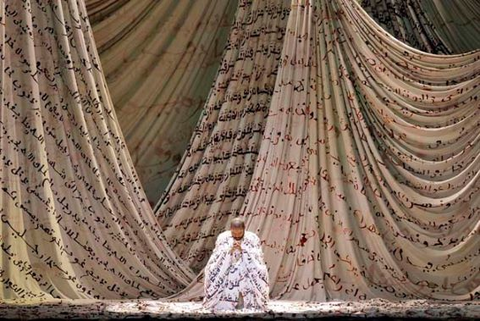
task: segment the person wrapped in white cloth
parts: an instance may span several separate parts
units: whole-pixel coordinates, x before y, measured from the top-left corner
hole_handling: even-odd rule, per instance
[[[205,295],[202,303],[203,307],[214,311],[244,309],[266,311],[269,298],[269,286],[268,271],[264,261],[259,237],[255,233],[245,230],[245,224],[242,218],[235,218],[231,221],[230,230],[221,233],[217,238],[214,250],[208,261],[204,271],[205,275],[204,288]]]

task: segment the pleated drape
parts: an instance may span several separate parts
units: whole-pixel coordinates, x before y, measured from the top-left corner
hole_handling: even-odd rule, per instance
[[[257,157],[272,94],[273,94],[290,6],[290,2],[285,0],[263,1],[251,1],[245,0],[240,3],[216,80],[182,161],[164,197],[157,205],[155,213],[171,246],[185,261],[193,269],[199,271],[205,264],[214,245],[216,237],[225,227],[230,217],[238,214],[244,202]]]
[[[448,0],[428,0],[420,2],[422,10],[428,14],[429,19],[444,43],[451,49],[452,53],[462,53],[479,49],[480,47],[480,40],[477,34],[480,33],[480,8],[478,1],[472,0],[446,1]]]
[[[0,173],[0,217],[1,221],[0,254],[0,299],[44,300],[53,299],[163,297],[177,292],[193,280],[194,274],[167,245],[140,183],[121,132],[105,81],[84,6],[80,1],[1,1],[2,15],[0,33],[2,38],[1,59],[0,157],[2,161]]]
[[[223,123],[212,116],[208,106],[215,106],[221,116],[228,111],[216,87],[212,92],[203,117],[177,177],[163,203],[159,204],[157,212],[173,249],[195,269],[206,256],[203,251],[213,248],[210,242],[228,224],[227,216],[245,215],[248,229],[260,235],[270,273],[272,298],[282,299],[327,300],[336,299],[357,300],[379,297],[390,299],[432,298],[443,299],[478,299],[479,279],[479,134],[480,51],[442,57],[413,49],[395,39],[376,24],[355,1],[340,0],[328,1],[292,1],[274,87],[260,143],[246,145],[231,155],[214,146],[240,136],[241,130],[232,130],[232,135],[217,134]],[[254,147],[257,152],[253,174],[232,180],[223,164]],[[221,196],[229,189],[234,200],[243,199],[238,211],[220,212],[216,208],[226,205]],[[200,294],[200,287],[192,284],[178,298],[191,298]],[[243,117],[229,123],[232,127],[246,122]],[[235,65],[239,69],[243,61],[241,55]]]
[[[211,0],[152,0],[108,1],[86,0],[88,13],[103,69],[120,125],[142,185],[151,204],[155,204],[162,195],[158,192],[165,190],[177,166],[193,132],[219,67],[229,30],[231,26],[237,6],[237,1]]]
[[[158,190],[159,203],[152,211],[129,151],[102,69],[111,61],[100,61],[84,3],[72,0],[26,1],[0,1],[0,72],[0,222],[0,298],[29,303],[37,300],[147,298],[181,300],[202,298],[203,269],[219,233],[226,229],[232,216],[245,216],[248,230],[259,235],[269,272],[271,299],[310,300],[416,299],[479,300],[480,159],[480,50],[454,55],[436,55],[419,51],[397,40],[369,17],[356,0],[240,0],[217,74],[185,152],[166,191]],[[155,101],[143,76],[155,80],[158,60],[142,56],[141,63],[124,65],[139,91],[121,82],[111,90],[125,91],[125,102],[135,96]],[[106,12],[118,14],[123,6],[149,14],[150,10],[125,2],[89,1],[93,19],[100,24]],[[133,110],[125,131],[143,132],[145,145],[165,126],[153,121],[151,128],[135,128],[143,116],[148,123],[153,114]],[[158,82],[165,92],[178,94],[188,81],[163,60],[172,81]],[[128,37],[139,51],[166,45],[156,36],[140,42],[138,31],[127,26],[118,35],[135,34],[139,37]],[[178,17],[193,14],[179,3],[165,1],[149,3],[170,6],[159,11]],[[165,121],[179,132],[182,125],[167,117]],[[114,51],[115,38],[102,43]]]
[[[362,6],[381,26],[401,41],[420,50],[432,53],[442,54],[463,53],[480,48],[480,41],[478,35],[480,31],[480,7],[476,0],[404,0],[400,1],[390,0],[361,0]]]

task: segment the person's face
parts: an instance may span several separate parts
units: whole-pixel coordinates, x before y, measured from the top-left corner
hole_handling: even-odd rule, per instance
[[[232,237],[237,241],[242,239],[244,235],[244,228],[242,227],[232,227],[231,230]]]

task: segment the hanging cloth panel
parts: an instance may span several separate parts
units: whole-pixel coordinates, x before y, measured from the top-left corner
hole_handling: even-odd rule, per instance
[[[214,246],[216,236],[226,228],[230,217],[238,213],[243,204],[256,161],[271,98],[273,93],[290,5],[290,1],[240,1],[234,22],[216,80],[183,159],[164,197],[157,205],[155,211],[169,244],[192,269],[199,271],[204,267]]]
[[[104,72],[118,119],[137,172],[143,187],[152,206],[157,202],[171,179],[197,123],[218,69],[237,5],[237,1],[211,0],[155,0],[107,1],[87,0],[87,9]]]
[[[175,293],[191,282],[194,275],[167,245],[141,186],[121,132],[105,82],[84,5],[75,1],[1,1],[1,61],[0,156],[2,163],[0,173],[0,217],[1,221],[0,254],[0,298],[31,300],[96,298],[101,299],[140,298],[157,298]]]

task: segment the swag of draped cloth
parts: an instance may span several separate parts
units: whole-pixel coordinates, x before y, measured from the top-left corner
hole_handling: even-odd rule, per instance
[[[217,238],[213,252],[207,263],[204,271],[205,273],[203,306],[208,309],[215,310],[234,310],[240,308],[248,310],[266,310],[269,297],[269,284],[268,271],[264,259],[259,237],[254,233],[246,230],[240,244],[243,251],[236,250],[231,253],[232,247],[235,241],[230,231],[224,231]],[[243,300],[243,307],[241,303]]]

